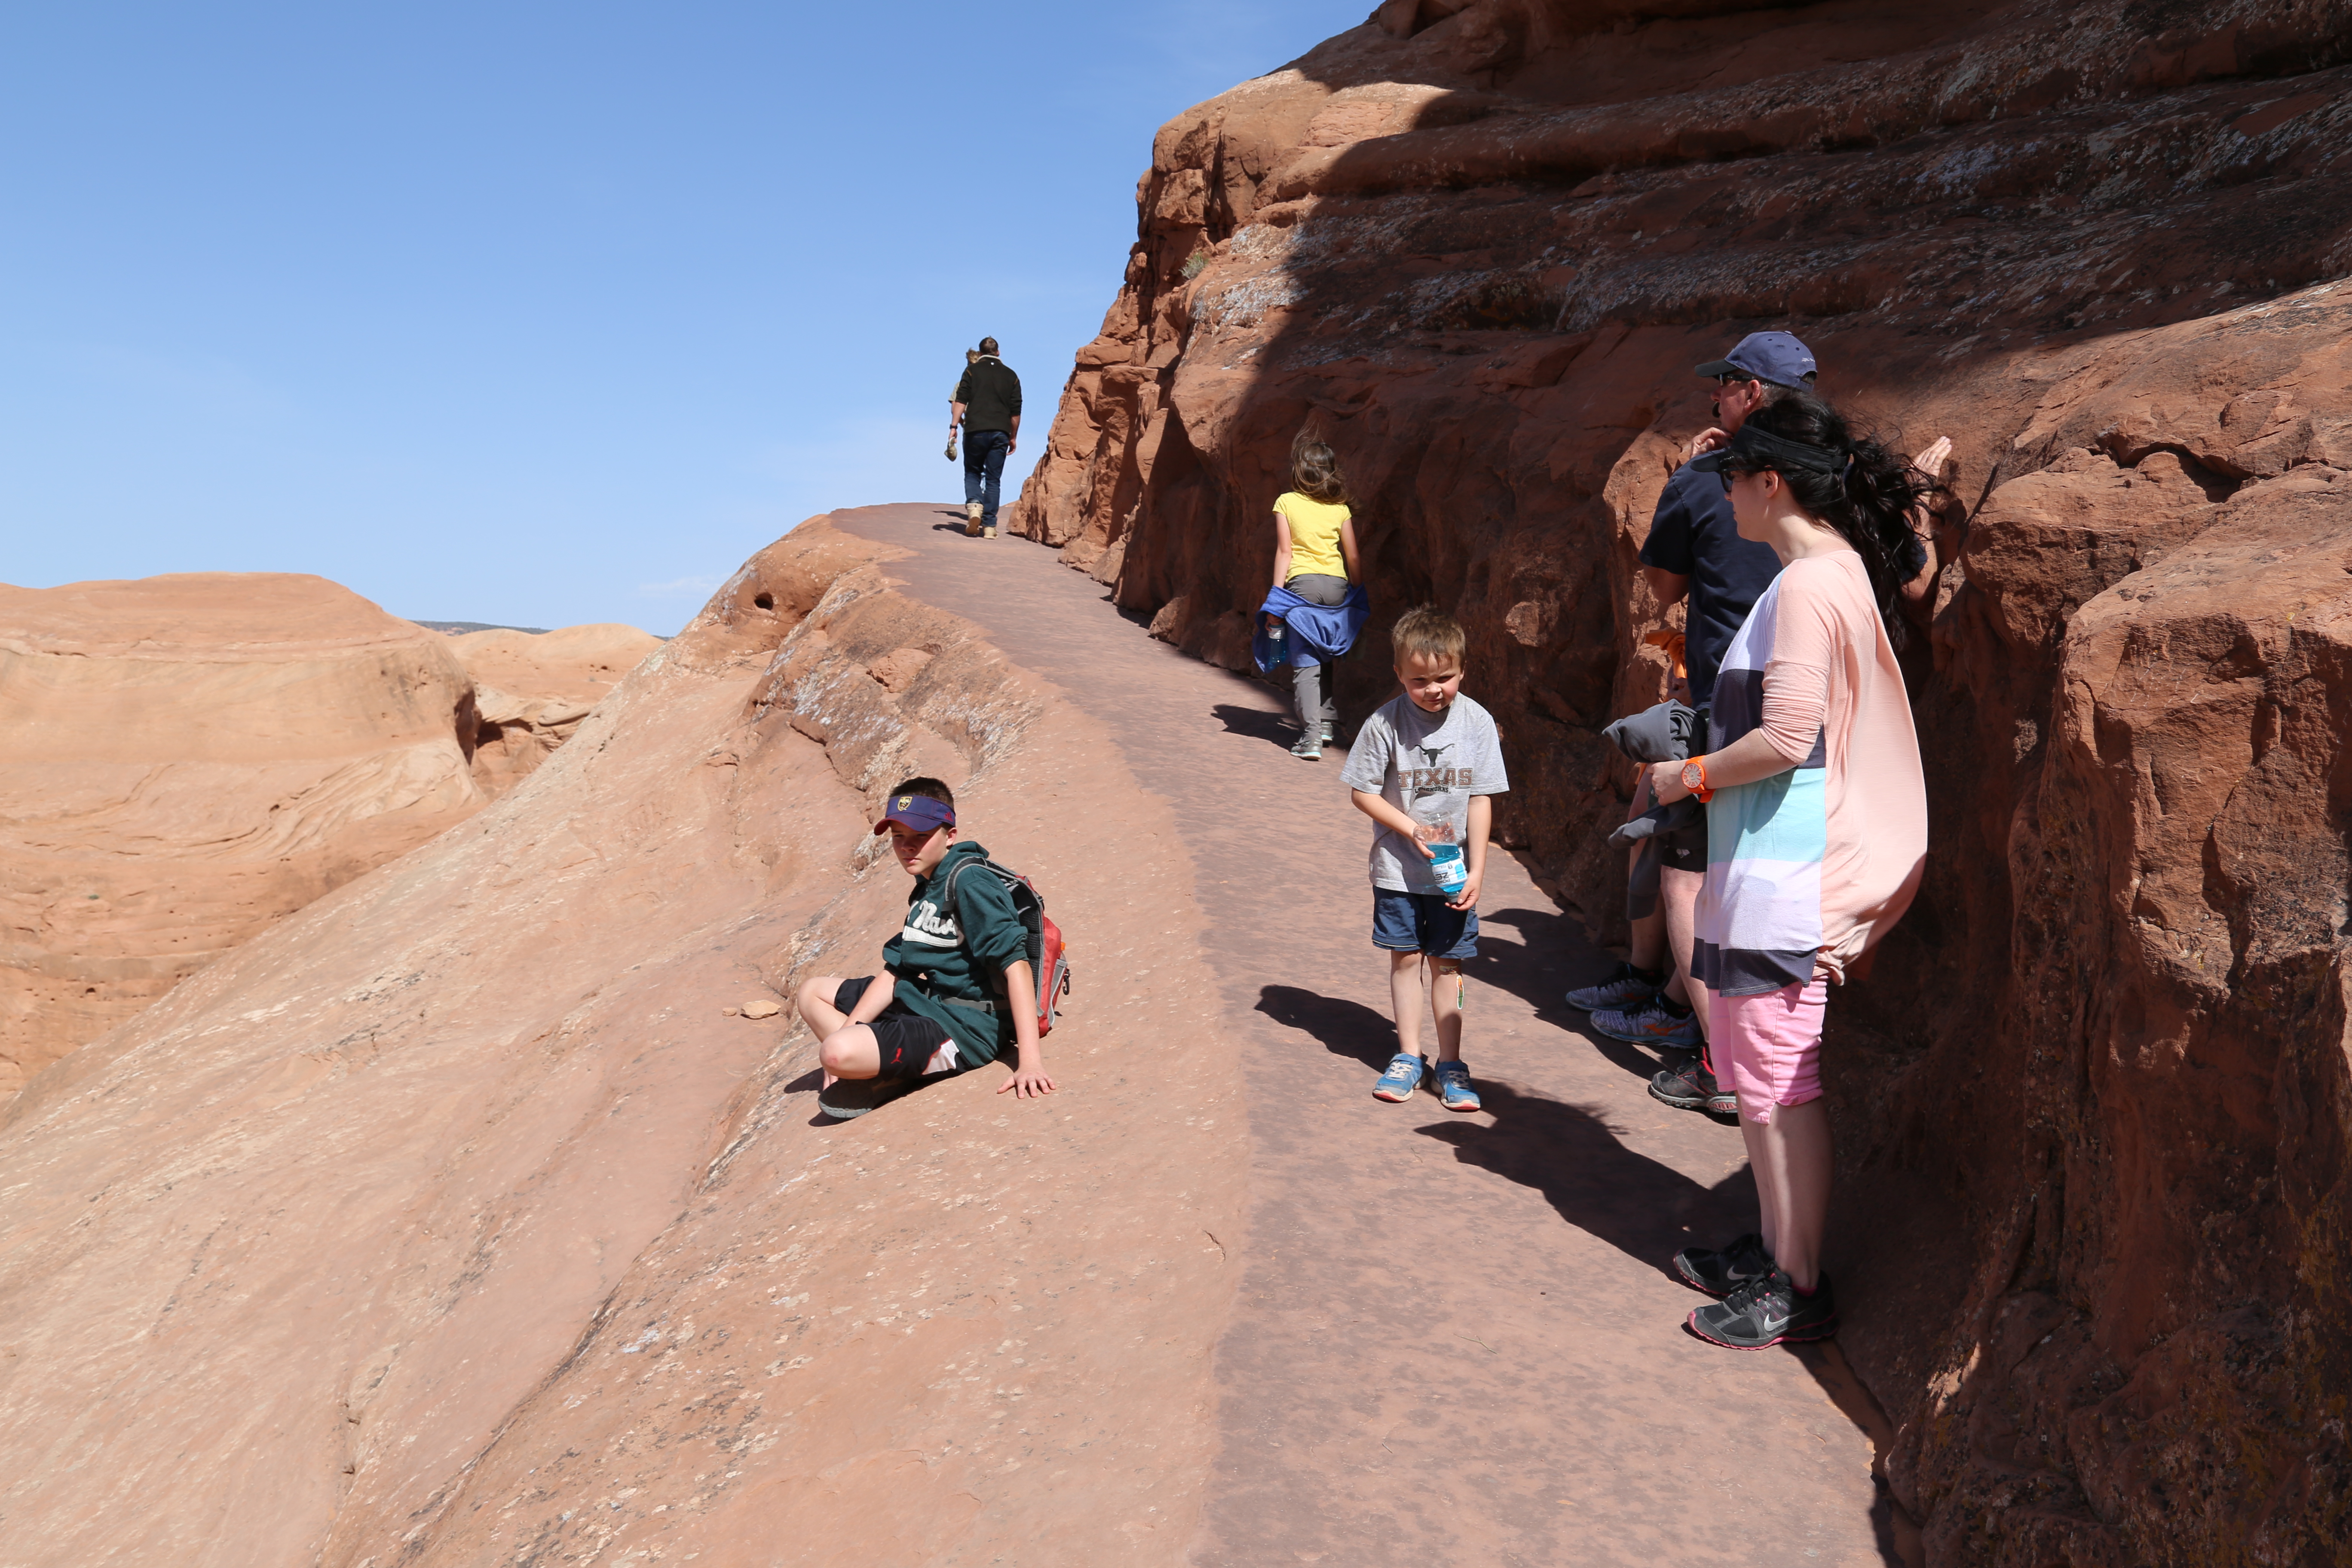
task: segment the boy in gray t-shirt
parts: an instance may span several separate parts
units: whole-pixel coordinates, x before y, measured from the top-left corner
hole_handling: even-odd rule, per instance
[[[1490,796],[1508,790],[1495,723],[1484,707],[1459,693],[1466,639],[1455,620],[1427,605],[1402,616],[1391,634],[1402,693],[1363,722],[1341,774],[1355,805],[1377,824],[1369,864],[1374,890],[1373,942],[1391,954],[1391,989],[1400,1049],[1373,1089],[1385,1101],[1407,1100],[1430,1068],[1418,1045],[1424,992],[1438,1034],[1437,1090],[1447,1110],[1475,1112],[1481,1105],[1461,1058],[1462,961],[1475,954],[1479,896],[1490,828]]]

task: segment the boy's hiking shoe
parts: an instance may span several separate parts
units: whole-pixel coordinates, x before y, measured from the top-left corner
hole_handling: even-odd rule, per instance
[[[1832,1337],[1836,1329],[1836,1311],[1830,1279],[1822,1274],[1811,1295],[1799,1295],[1789,1275],[1774,1267],[1769,1273],[1738,1288],[1724,1299],[1696,1309],[1686,1321],[1691,1331],[1714,1343],[1742,1350],[1760,1350],[1778,1343],[1813,1341]]]
[[[840,1121],[859,1117],[923,1086],[924,1079],[839,1079],[818,1093],[818,1108],[826,1115]]]
[[[1427,1059],[1417,1055],[1399,1054],[1393,1058],[1373,1089],[1374,1096],[1389,1102],[1402,1102],[1410,1099],[1427,1068]]]
[[[1435,1068],[1436,1088],[1444,1108],[1451,1111],[1472,1112],[1481,1110],[1481,1100],[1472,1086],[1466,1066],[1459,1060],[1439,1062]]]
[[[1601,1008],[1591,1013],[1589,1023],[1598,1032],[1627,1042],[1665,1048],[1697,1049],[1703,1038],[1695,1012],[1687,1008],[1677,1014],[1670,1010],[1661,994],[1637,1005],[1621,1009]]]
[[[1775,1264],[1759,1234],[1751,1233],[1739,1237],[1721,1249],[1687,1248],[1676,1254],[1673,1261],[1675,1271],[1684,1283],[1712,1297],[1724,1298],[1739,1288],[1771,1272]]]
[[[1620,1011],[1638,1007],[1658,994],[1663,984],[1663,973],[1644,973],[1622,961],[1609,977],[1595,984],[1570,991],[1565,997],[1570,1006],[1591,1013],[1604,1010]]]
[[[1291,754],[1305,760],[1320,760],[1322,738],[1316,732],[1304,732],[1290,748]]]
[[[1658,1071],[1650,1081],[1651,1096],[1677,1109],[1703,1111],[1714,1117],[1737,1119],[1738,1109],[1736,1093],[1719,1083],[1702,1058],[1695,1053],[1687,1061]]]

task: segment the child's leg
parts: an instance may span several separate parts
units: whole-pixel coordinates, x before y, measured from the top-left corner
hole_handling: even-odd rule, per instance
[[[1318,661],[1295,665],[1293,670],[1295,703],[1303,725],[1313,731],[1319,723],[1322,705],[1321,689],[1322,666]]]
[[[845,1015],[834,1006],[834,1000],[845,979],[841,977],[828,975],[811,978],[797,992],[797,1006],[800,1016],[816,1039],[822,1041],[839,1030],[846,1020]]]
[[[863,1025],[848,1026],[847,1016],[834,1005],[844,980],[837,976],[819,976],[805,983],[797,994],[798,1011],[820,1043],[820,1058],[826,1089],[838,1079],[864,1079],[877,1077],[880,1070],[880,1047],[872,1029]]]
[[[1465,983],[1461,960],[1431,955],[1427,960],[1430,972],[1430,1003],[1438,1039],[1438,1060],[1444,1063],[1460,1058],[1463,1026],[1462,1008]]]
[[[1423,1005],[1423,954],[1418,952],[1390,952],[1392,1010],[1398,1035],[1398,1053],[1405,1055],[1420,1055],[1420,1022]]]

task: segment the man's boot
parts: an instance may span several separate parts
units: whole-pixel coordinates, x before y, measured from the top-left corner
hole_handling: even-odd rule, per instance
[[[982,533],[982,504],[977,500],[968,501],[966,509],[968,537],[979,537]]]

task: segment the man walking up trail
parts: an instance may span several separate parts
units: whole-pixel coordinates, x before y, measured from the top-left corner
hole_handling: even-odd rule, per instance
[[[1022,402],[1019,377],[998,358],[998,342],[989,336],[980,341],[977,359],[969,364],[956,389],[950,419],[961,420],[964,433],[964,470],[968,536],[994,538],[1003,470],[1006,459],[1016,449]]]

